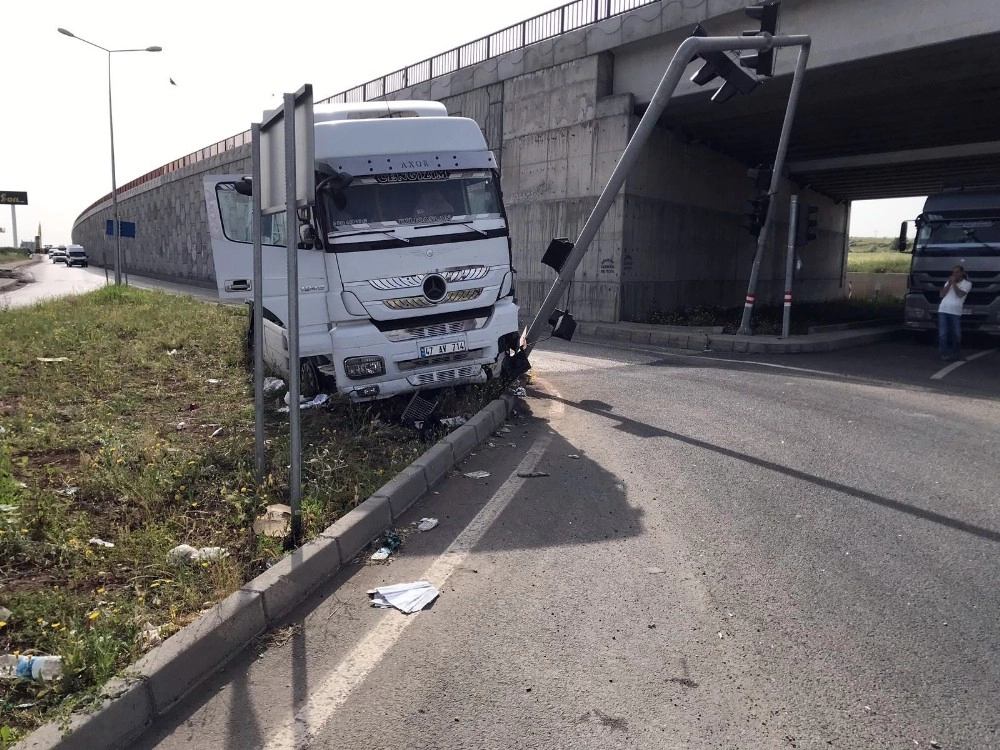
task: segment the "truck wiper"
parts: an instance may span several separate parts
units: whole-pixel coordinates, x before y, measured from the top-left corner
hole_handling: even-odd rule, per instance
[[[414,225],[418,228],[428,228],[446,226],[452,226],[459,225],[464,226],[478,233],[483,236],[488,236],[487,232],[475,226],[471,222],[459,221],[445,221],[447,222],[442,222],[420,225]]]
[[[964,236],[969,239],[971,239],[983,247],[990,251],[991,254],[995,255],[1000,254],[1000,249],[989,244],[980,239],[977,234],[973,229],[966,229],[964,232]]]
[[[406,238],[394,235],[394,230],[370,229],[368,230],[361,230],[343,233],[337,231],[328,233],[328,241],[341,237],[345,237],[372,234],[382,234],[405,243],[409,244],[410,240]]]

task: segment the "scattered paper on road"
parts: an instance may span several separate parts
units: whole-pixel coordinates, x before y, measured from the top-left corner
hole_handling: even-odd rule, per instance
[[[434,518],[426,517],[428,518],[422,518],[418,524],[417,527],[420,532],[424,532],[429,531],[436,527],[439,523],[438,519]]]
[[[490,472],[485,471],[481,470],[476,471],[468,472],[464,474],[465,477],[473,479],[482,479],[487,478],[491,476]]]
[[[300,410],[306,409],[322,405],[328,401],[329,397],[326,393],[320,393],[311,400],[300,403]],[[289,412],[289,407],[285,406],[278,409],[277,411],[281,413],[285,413]]]
[[[367,591],[373,606],[381,608],[395,608],[404,613],[409,614],[421,610],[437,598],[440,594],[439,590],[426,581],[419,581],[410,583],[398,584],[380,587]]]

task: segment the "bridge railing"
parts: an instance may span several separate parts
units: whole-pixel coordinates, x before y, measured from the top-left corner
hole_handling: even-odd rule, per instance
[[[341,103],[369,101],[429,80],[563,34],[587,26],[661,0],[575,0],[566,4],[424,60],[319,101],[319,103]],[[119,195],[156,178],[249,143],[251,131],[247,130],[182,157],[118,187]],[[82,213],[86,213],[112,198],[110,193],[88,206]]]

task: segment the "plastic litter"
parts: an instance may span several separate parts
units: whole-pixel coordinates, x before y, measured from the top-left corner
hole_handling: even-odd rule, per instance
[[[142,627],[139,633],[139,642],[144,651],[159,645],[163,640],[158,627],[147,621]]]
[[[514,389],[514,395],[518,397],[526,397],[527,395],[526,389],[522,387],[517,387],[519,388]]]
[[[371,555],[370,559],[374,561],[380,561],[386,559],[400,547],[402,541],[401,537],[393,532],[386,532],[383,543],[376,552]]]
[[[68,486],[63,489],[59,491],[59,494],[71,497],[75,495],[79,488],[75,486]]]
[[[172,349],[167,352],[168,356],[174,356],[178,353],[178,349]]]
[[[182,544],[171,549],[167,554],[167,559],[168,563],[186,563],[209,562],[216,561],[222,559],[228,555],[226,549],[221,547],[212,547],[194,548],[192,545]]]
[[[13,614],[12,611],[4,607],[0,606],[0,620],[6,621],[10,619]]]
[[[207,381],[210,384],[217,384],[221,382],[221,380],[213,378],[208,378]]]
[[[284,537],[288,532],[292,511],[289,505],[283,504],[273,504],[267,506],[264,513],[253,522],[253,532],[270,537]]]
[[[285,383],[282,379],[275,377],[266,377],[263,382],[263,391],[265,395],[275,393],[285,388]]]
[[[63,671],[61,656],[39,656],[6,654],[0,657],[0,679],[26,679],[41,682],[48,682],[61,678]]]
[[[465,477],[473,479],[482,479],[487,478],[491,476],[490,472],[485,471],[481,470],[476,471],[468,472],[464,474]]]
[[[64,357],[36,357],[36,360],[40,362],[62,362],[71,361],[70,358],[62,356]]]
[[[429,517],[427,518],[422,518],[417,525],[417,527],[420,532],[424,532],[429,531],[436,527],[439,523],[438,519]]]
[[[458,427],[465,424],[468,420],[464,417],[460,416],[440,419],[440,424],[449,427]]]
[[[579,460],[580,458],[581,457],[577,454],[569,454],[568,457],[575,460]]]
[[[310,400],[302,401],[300,396],[300,410],[311,408],[322,405],[328,401],[329,397],[326,393],[320,393]],[[290,410],[288,406],[284,406],[276,410],[281,413],[288,413]],[[289,394],[286,393],[285,398],[286,405],[289,401]]]
[[[179,431],[185,430],[187,426],[187,422],[181,421],[175,425],[176,429]]]
[[[372,602],[372,606],[382,608],[394,608],[404,613],[409,614],[421,610],[436,599],[440,594],[439,590],[426,581],[413,582],[380,587],[367,591]]]
[[[534,471],[530,472],[517,472],[517,476],[520,478],[531,478],[548,477],[551,475],[547,472]]]
[[[87,543],[93,546],[109,548],[115,548],[115,543],[106,541],[99,538],[90,538]]]
[[[211,433],[211,437],[218,437],[222,435],[225,429],[224,427],[219,427]]]

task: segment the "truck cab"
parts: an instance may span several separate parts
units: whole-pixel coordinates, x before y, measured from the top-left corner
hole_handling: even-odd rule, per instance
[[[1000,187],[957,189],[929,196],[916,223],[917,228],[905,301],[904,324],[907,329],[915,331],[936,330],[940,292],[955,265],[963,266],[973,287],[964,300],[962,319],[963,330],[1000,334]],[[905,228],[900,237],[900,250],[906,250]]]
[[[295,216],[299,275],[300,362],[297,367],[288,362],[287,225],[285,214],[262,216],[264,325],[264,358],[270,368],[288,377],[297,370],[305,393],[330,385],[355,401],[367,401],[441,386],[483,382],[500,374],[506,357],[517,349],[519,340],[510,240],[495,161],[475,120],[448,116],[443,105],[435,102],[389,102],[316,106],[314,116],[316,192],[314,205]],[[243,175],[215,175],[204,178],[216,277],[221,299],[252,300],[251,198],[236,189]]]

